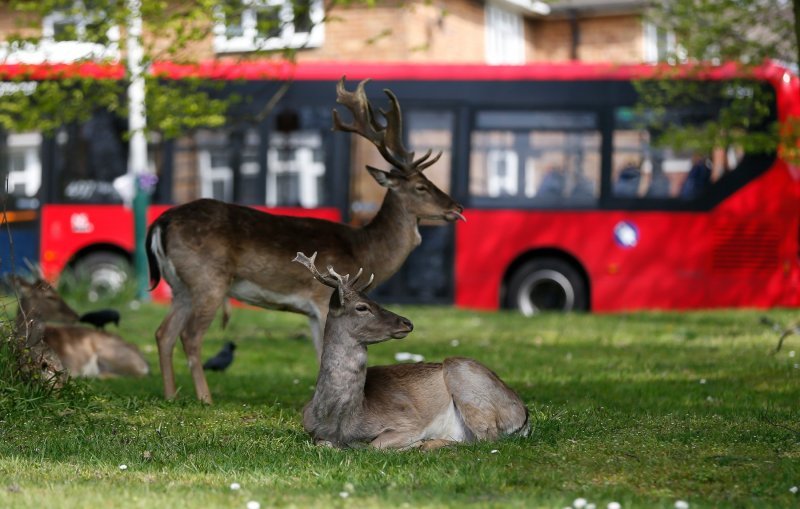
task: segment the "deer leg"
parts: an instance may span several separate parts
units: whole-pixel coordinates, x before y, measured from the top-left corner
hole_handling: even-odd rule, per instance
[[[499,379],[496,374],[478,362],[471,359],[453,357],[445,359],[443,363],[443,373],[446,386],[465,425],[477,440],[493,440],[501,436],[515,434],[527,435],[529,427],[527,409],[518,396]]]
[[[416,439],[416,434],[410,434],[407,432],[393,430],[389,430],[380,434],[370,442],[371,446],[381,449],[408,449],[417,447],[422,442]]]
[[[201,351],[203,335],[208,329],[216,314],[217,310],[224,298],[224,293],[218,296],[206,295],[200,298],[193,299],[193,310],[186,327],[181,335],[182,345],[187,358],[197,397],[203,403],[212,404],[212,399],[204,373],[201,358]]]
[[[164,390],[165,399],[174,399],[177,393],[175,382],[173,366],[173,352],[178,337],[185,325],[191,309],[183,299],[176,295],[174,298],[172,306],[168,314],[161,324],[156,332],[156,338],[159,355],[159,362],[162,375]]]

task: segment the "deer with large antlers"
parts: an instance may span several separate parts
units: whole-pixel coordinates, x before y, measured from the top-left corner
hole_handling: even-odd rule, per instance
[[[370,223],[360,228],[322,220],[274,215],[242,206],[205,199],[192,202],[169,210],[152,224],[146,240],[151,279],[154,288],[162,275],[173,291],[172,307],[156,333],[165,396],[170,399],[176,395],[173,367],[173,351],[179,334],[188,359],[197,397],[208,404],[212,400],[203,371],[200,356],[202,338],[220,305],[228,296],[261,307],[304,314],[309,318],[313,342],[319,359],[322,351],[322,337],[331,289],[308,285],[302,268],[287,267],[285,261],[301,249],[310,247],[325,251],[325,262],[350,271],[362,266],[381,266],[375,277],[376,284],[385,281],[399,269],[410,253],[421,242],[417,223],[422,219],[463,220],[462,207],[425,177],[422,171],[436,162],[441,154],[431,158],[431,151],[418,158],[404,147],[402,140],[402,116],[398,100],[390,90],[384,90],[390,101],[389,111],[380,110],[386,125],[377,119],[365,93],[365,80],[352,92],[346,91],[343,77],[337,87],[337,101],[352,112],[352,122],[344,123],[335,109],[333,115],[334,129],[358,134],[373,143],[392,168],[386,171],[371,167],[367,168],[376,181],[387,189],[381,208]]]
[[[315,267],[316,252],[310,258],[298,252],[295,261],[305,266],[320,283],[333,289],[325,329],[321,364],[314,395],[303,411],[303,426],[317,444],[345,448],[366,442],[378,448],[412,448],[432,449],[453,443],[480,440],[494,440],[505,435],[527,435],[529,429],[527,409],[516,393],[507,386],[490,370],[475,360],[458,357],[447,358],[441,363],[402,364],[367,368],[367,346],[391,339],[400,339],[412,332],[413,326],[409,320],[389,311],[367,298],[364,292],[373,283],[373,277],[363,284],[359,283],[361,269],[351,280],[349,275],[340,276],[330,265],[325,275]]]

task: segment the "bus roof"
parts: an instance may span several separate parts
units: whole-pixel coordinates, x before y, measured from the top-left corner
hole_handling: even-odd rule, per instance
[[[320,80],[336,80],[345,75],[350,79],[402,80],[421,81],[514,81],[537,80],[571,81],[607,79],[636,79],[671,76],[688,76],[706,79],[725,79],[746,74],[738,64],[730,63],[717,66],[683,65],[679,66],[659,65],[568,62],[564,63],[534,63],[525,65],[505,66],[475,64],[427,63],[305,62],[295,63],[278,60],[258,60],[246,61],[216,60],[192,64],[157,62],[152,65],[152,74],[169,79],[196,78],[218,80],[265,80],[269,79]],[[90,62],[67,64],[0,64],[0,80],[42,80],[81,76],[100,79],[121,79],[125,73],[124,65],[117,63],[105,64]],[[755,68],[755,76],[761,80],[790,82],[797,79],[784,67],[771,62]]]

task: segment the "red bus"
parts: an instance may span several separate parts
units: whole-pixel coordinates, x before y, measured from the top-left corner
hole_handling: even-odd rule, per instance
[[[373,79],[366,91],[378,103],[383,88],[392,88],[403,106],[407,144],[414,150],[443,150],[443,158],[426,173],[465,207],[466,224],[421,226],[423,241],[398,274],[375,292],[383,300],[412,303],[450,303],[474,309],[517,308],[528,315],[541,310],[618,310],[800,306],[800,171],[772,153],[760,153],[737,146],[718,147],[701,155],[665,143],[659,129],[647,125],[633,81],[655,77],[655,67],[596,64],[558,64],[513,66],[333,63],[306,63],[295,66],[253,62],[234,64],[212,63],[194,68],[160,63],[158,73],[176,79],[191,75],[226,83],[220,94],[236,93],[248,100],[232,110],[229,124],[219,129],[201,129],[174,140],[152,139],[151,163],[159,178],[150,219],[170,205],[205,196],[291,213],[362,223],[376,211],[383,194],[362,167],[385,164],[368,142],[330,130],[336,80],[346,73],[348,80]],[[34,133],[5,133],[2,163],[9,180],[9,207],[18,256],[38,261],[50,279],[69,268],[112,287],[127,278],[133,240],[132,220],[113,184],[125,173],[126,150],[119,119],[100,110],[86,124],[65,126],[47,138]],[[751,128],[755,131],[800,115],[800,82],[787,70],[772,64],[761,67],[751,81],[737,83],[735,93],[768,92],[772,99],[766,119]],[[676,126],[713,120],[718,111],[709,101],[668,106],[666,117]],[[723,65],[697,80],[698,90],[734,82],[736,68]],[[292,83],[273,113],[258,123],[247,119],[266,104],[286,78]],[[0,77],[21,86],[35,87],[19,77],[28,71],[8,66],[0,69]]]

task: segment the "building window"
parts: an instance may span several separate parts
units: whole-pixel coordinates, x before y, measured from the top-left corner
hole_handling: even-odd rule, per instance
[[[525,45],[523,17],[519,14],[508,10],[487,1],[485,9],[486,28],[485,32],[486,42],[486,61],[490,64],[525,64]]]
[[[215,26],[214,48],[217,53],[231,53],[264,50],[299,49],[322,46],[324,35],[323,21],[324,15],[322,0],[228,0],[219,7],[217,16],[218,20]]]
[[[645,22],[643,28],[643,50],[644,62],[648,63],[667,62],[671,63],[682,62],[686,60],[685,52],[676,42],[676,38],[674,32],[661,28],[650,22]]]
[[[92,7],[81,1],[73,2],[72,8],[55,10],[42,19],[42,38],[37,45],[27,44],[8,54],[6,59],[29,63],[56,62],[72,62],[82,60],[118,60],[120,56],[119,47],[119,27],[106,18],[106,12]]]

